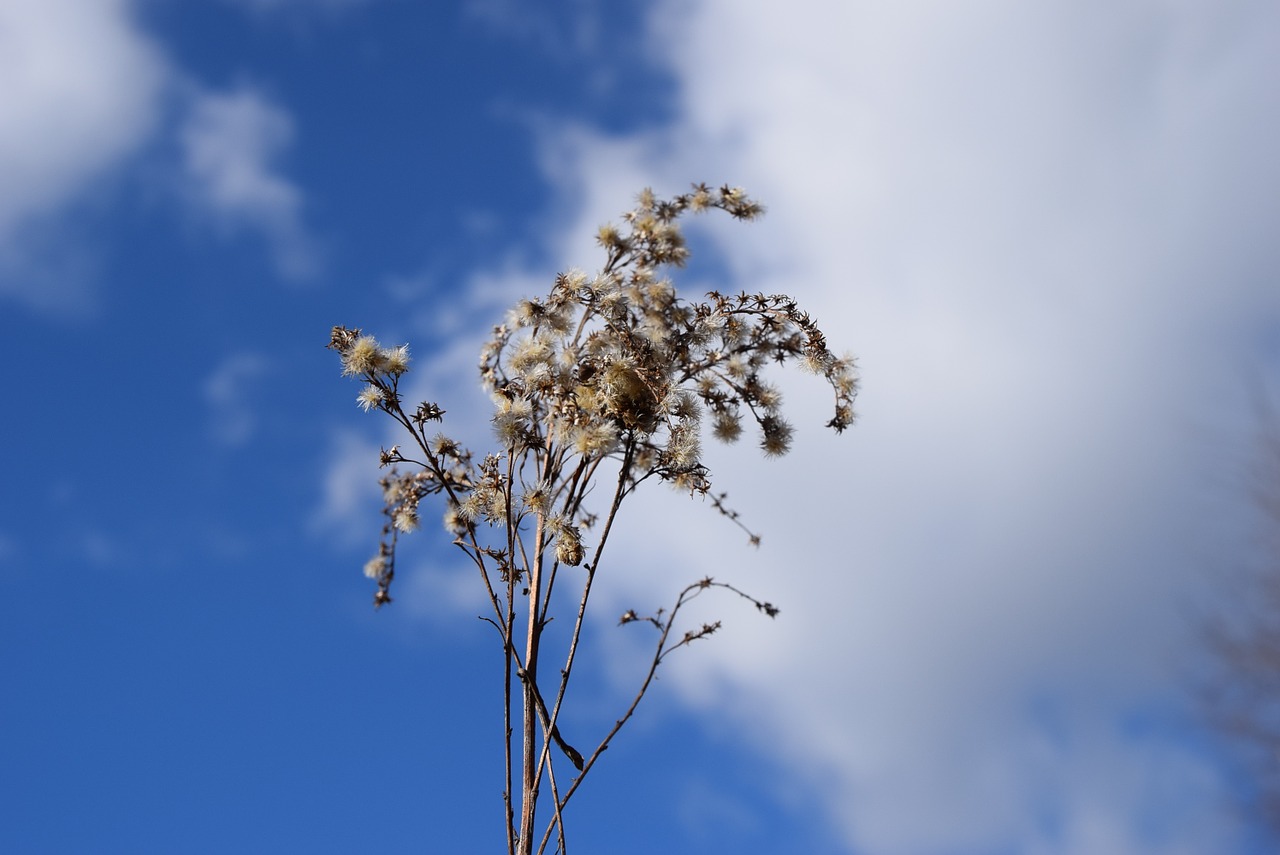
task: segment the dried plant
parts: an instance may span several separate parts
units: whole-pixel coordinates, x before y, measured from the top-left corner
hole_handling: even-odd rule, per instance
[[[385,347],[356,328],[334,327],[329,346],[341,356],[343,372],[366,383],[357,400],[362,409],[384,411],[405,428],[409,441],[381,452],[386,522],[378,552],[364,568],[376,585],[375,606],[390,603],[398,538],[419,528],[424,498],[438,495],[444,504],[444,527],[475,567],[492,611],[487,617],[505,650],[504,741],[506,762],[505,823],[508,855],[567,849],[563,810],[646,693],[657,668],[671,653],[717,631],[718,621],[680,632],[676,623],[685,604],[712,588],[739,596],[772,618],[779,610],[724,582],[705,577],[680,591],[671,607],[648,616],[626,611],[620,623],[650,623],[658,632],[650,665],[628,709],[585,753],[571,746],[560,733],[562,707],[580,649],[589,601],[620,506],[642,483],[655,478],[700,497],[758,541],[713,489],[701,457],[702,419],[709,418],[712,435],[725,442],[737,441],[748,418],[755,423],[765,456],[783,455],[792,443],[792,427],[781,417],[781,393],[762,376],[767,365],[794,362],[826,379],[834,393],[834,414],[828,425],[839,433],[852,424],[857,382],[852,359],[834,357],[817,325],[788,296],[709,293],[703,303],[682,301],[663,271],[684,265],[689,253],[678,222],[683,214],[719,209],[740,220],[756,219],[763,209],[740,189],[699,186],[665,201],[645,190],[620,226],[606,225],[597,234],[606,262],[594,277],[576,271],[558,276],[546,298],[521,300],[481,351],[480,379],[494,400],[497,450],[480,458],[432,427],[445,413],[431,401],[406,409],[398,387],[409,368],[408,346]],[[545,670],[549,650],[543,647],[556,586],[574,585],[577,604],[565,649],[556,653],[558,668]],[[536,812],[544,783],[551,789],[550,814],[540,826]],[[601,507],[587,502],[598,482],[612,485]],[[560,754],[574,767],[566,776]]]

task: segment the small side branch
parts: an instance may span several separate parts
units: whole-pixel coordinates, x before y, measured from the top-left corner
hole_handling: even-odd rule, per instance
[[[587,775],[610,745],[612,740],[633,716],[650,687],[658,669],[667,656],[679,649],[716,632],[721,626],[721,622],[704,623],[701,627],[687,631],[677,639],[672,636],[681,608],[706,591],[714,588],[726,590],[751,603],[759,611],[774,619],[779,613],[779,609],[771,603],[756,598],[730,584],[716,581],[711,577],[706,577],[682,589],[670,611],[662,610],[651,616],[640,616],[632,609],[622,615],[619,625],[640,622],[652,624],[660,633],[654,648],[654,652],[641,685],[626,710],[580,767],[580,773],[559,801],[558,812],[562,811]],[[546,829],[539,852],[543,851],[556,824],[554,820]]]

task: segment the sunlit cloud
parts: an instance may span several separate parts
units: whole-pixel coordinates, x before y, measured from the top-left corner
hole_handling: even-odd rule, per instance
[[[138,150],[152,134],[159,117],[159,103],[169,69],[155,46],[133,23],[130,5],[122,0],[11,0],[0,7],[0,162],[0,294],[48,311],[78,311],[87,294],[78,284],[84,259],[75,259],[58,232],[58,220],[70,207],[90,196],[102,180]]]
[[[1195,9],[980,7],[805,4],[784,11],[712,2],[663,6],[654,31],[682,84],[682,118],[641,146],[603,138],[556,149],[566,188],[619,188],[616,175],[638,173],[675,190],[688,178],[741,183],[762,196],[773,213],[749,233],[713,232],[736,289],[792,292],[864,366],[863,423],[838,442],[820,437],[822,391],[792,382],[801,449],[783,465],[763,463],[749,447],[713,456],[713,470],[766,532],[761,553],[743,555],[711,513],[696,522],[656,503],[619,551],[657,548],[648,532],[661,526],[664,546],[620,602],[703,572],[732,573],[784,607],[778,626],[733,628],[676,676],[692,701],[737,718],[802,779],[818,782],[851,847],[892,854],[999,848],[1049,852],[1193,852],[1228,848],[1234,834],[1220,771],[1176,733],[1182,657],[1196,640],[1184,607],[1202,591],[1196,537],[1215,525],[1205,500],[1206,473],[1193,467],[1204,409],[1241,412],[1240,366],[1261,357],[1247,332],[1276,320],[1277,249],[1253,226],[1273,220],[1280,174],[1266,150],[1278,127],[1266,105],[1276,84],[1274,12],[1233,4],[1230,24],[1207,28]],[[727,681],[751,702],[723,710],[703,687]],[[1130,722],[1146,716],[1168,729],[1134,737]]]
[[[280,275],[294,280],[314,275],[320,262],[318,245],[308,233],[302,219],[303,195],[299,187],[281,173],[275,163],[293,140],[294,130],[289,114],[251,87],[228,92],[201,91],[192,97],[189,112],[179,133],[190,200],[230,231],[246,229],[260,233],[269,243]]]

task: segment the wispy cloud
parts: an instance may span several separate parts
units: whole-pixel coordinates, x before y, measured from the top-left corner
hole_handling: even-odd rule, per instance
[[[279,273],[286,278],[301,279],[314,275],[320,262],[319,248],[302,222],[303,195],[299,188],[280,173],[276,161],[293,140],[294,130],[289,115],[255,89],[246,87],[230,92],[199,91],[191,98],[189,111],[179,133],[189,197],[198,208],[212,215],[223,226],[231,230],[248,229],[261,233],[271,247]]]
[[[239,446],[249,441],[257,428],[257,417],[254,412],[248,387],[269,372],[270,366],[266,358],[254,353],[237,353],[225,357],[204,382],[204,398],[210,410],[209,425],[215,442],[229,446]]]
[[[250,86],[223,93],[204,89],[168,60],[133,18],[134,5],[126,0],[12,0],[0,6],[0,162],[0,294],[46,312],[83,313],[92,303],[94,245],[76,240],[72,216],[77,206],[104,188],[156,137],[177,133],[187,203],[225,231],[253,231],[265,237],[280,275],[294,280],[313,276],[321,261],[320,247],[304,224],[302,190],[283,174],[278,164],[295,137],[289,113]],[[164,110],[165,100],[177,91],[180,111]]]
[[[369,542],[378,529],[381,496],[377,482],[378,472],[379,446],[351,431],[333,433],[324,464],[324,477],[318,502],[311,515],[310,530],[317,535],[336,539],[347,546]],[[370,545],[370,555],[377,546]]]
[[[572,0],[564,4],[567,14],[550,14],[546,8],[539,8],[513,0],[468,0],[462,6],[464,15],[494,33],[512,39],[531,44],[551,54],[562,54],[567,51],[588,53],[600,46],[600,32],[603,25],[601,7],[589,0]]]

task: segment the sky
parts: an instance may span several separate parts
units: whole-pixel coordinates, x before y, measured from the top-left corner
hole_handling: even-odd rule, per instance
[[[809,853],[839,855],[1187,855],[1275,851],[1246,808],[1249,775],[1197,706],[1208,615],[1239,609],[1248,591],[1233,581],[1259,559],[1248,479],[1261,413],[1280,402],[1280,7],[1256,0],[800,1],[708,0],[414,3],[409,0],[0,0],[0,313],[13,351],[40,364],[7,369],[0,540],[0,848],[7,852],[492,851],[501,845],[500,658],[473,578],[433,525],[403,542],[396,603],[375,613],[361,568],[378,543],[377,447],[397,441],[390,425],[354,406],[357,389],[324,346],[335,323],[411,345],[413,392],[441,402],[448,430],[486,449],[489,411],[473,370],[481,342],[515,299],[545,293],[557,272],[600,264],[594,233],[648,186],[667,196],[698,182],[743,186],[769,208],[755,224],[705,217],[689,227],[694,259],[675,281],[693,299],[710,289],[791,294],[860,365],[859,424],[838,438],[822,428],[829,399],[812,376],[778,373],[797,436],[792,454],[770,461],[750,442],[706,449],[714,481],[763,541],[757,550],[707,505],[661,488],[639,493],[620,524],[567,731],[608,727],[637,681],[636,635],[615,616],[665,605],[685,583],[710,574],[780,606],[775,622],[730,599],[707,604],[723,631],[672,660],[567,817],[575,851]]]

